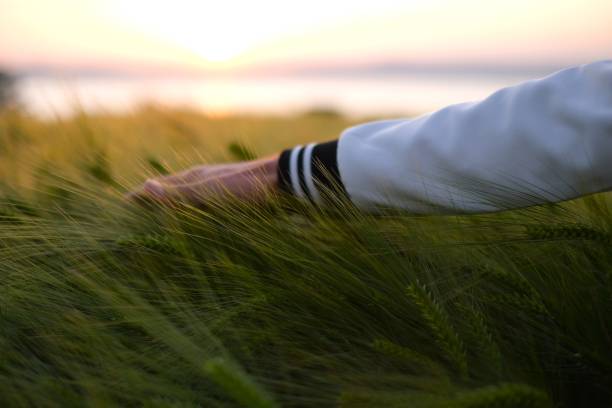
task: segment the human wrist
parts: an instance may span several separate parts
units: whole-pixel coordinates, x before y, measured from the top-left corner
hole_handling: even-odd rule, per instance
[[[321,204],[327,197],[339,194],[346,195],[339,172],[337,159],[338,141],[334,140],[329,142],[317,143],[311,143],[305,146],[299,145],[281,152],[278,161],[277,175],[279,189],[297,197],[307,199],[316,204]]]
[[[278,190],[278,170],[279,154],[275,154],[258,160],[259,164],[259,168],[261,169],[263,181],[270,190]]]

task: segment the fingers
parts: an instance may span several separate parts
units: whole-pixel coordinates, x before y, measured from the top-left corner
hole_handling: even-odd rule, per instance
[[[147,180],[139,189],[132,193],[128,194],[127,199],[141,203],[157,203],[165,205],[171,205],[183,203],[199,206],[215,199],[233,197],[242,200],[257,202],[265,198],[266,192],[273,189],[276,184],[276,171],[273,165],[278,161],[274,158],[264,160],[238,163],[224,165],[200,166],[175,175]]]
[[[234,165],[230,164],[223,165],[206,165],[194,167],[189,169],[172,175],[154,178],[162,184],[168,184],[172,185],[185,184],[197,182],[207,178],[219,175],[231,171]]]
[[[147,207],[156,204],[168,204],[170,201],[162,184],[153,179],[149,179],[141,186],[135,190],[125,195],[125,199]]]
[[[189,183],[195,181],[206,173],[206,169],[202,166],[198,166],[172,175],[156,177],[157,178],[153,179],[165,184],[178,184]]]
[[[162,183],[156,179],[149,179],[140,188],[125,197],[129,200],[147,206],[154,204],[166,206],[172,206],[179,203],[185,203],[198,206],[213,198],[222,195],[224,190],[219,181],[212,180],[185,184],[176,184]]]
[[[156,199],[160,200],[164,198],[166,194],[164,186],[158,181],[154,179],[150,179],[145,182],[143,186],[143,189],[146,194]]]
[[[146,182],[137,189],[127,194],[125,198],[130,201],[147,206],[155,203],[167,205],[173,202],[183,201],[196,202],[203,200],[203,187],[206,183],[213,184],[210,180],[232,172],[234,165],[207,165],[194,167],[176,174],[148,179]]]

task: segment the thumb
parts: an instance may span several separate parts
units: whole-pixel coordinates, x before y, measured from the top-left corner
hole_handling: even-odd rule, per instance
[[[188,202],[193,200],[197,201],[199,197],[199,191],[200,183],[196,183],[183,185],[171,185],[163,183],[156,179],[149,179],[144,184],[142,188],[144,195],[159,203],[168,205],[169,204],[179,202]]]
[[[155,180],[151,179],[147,181],[137,189],[125,195],[125,198],[129,201],[148,206],[154,203],[164,203],[167,199],[167,195],[165,189],[161,183]]]
[[[166,194],[165,189],[161,183],[157,180],[149,179],[144,183],[143,188],[143,192],[147,195],[154,199],[159,200],[166,198]]]

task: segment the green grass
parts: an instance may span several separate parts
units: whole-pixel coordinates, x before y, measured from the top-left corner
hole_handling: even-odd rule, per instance
[[[283,197],[272,197],[267,204],[252,208],[236,202],[211,204],[208,208],[142,209],[123,202],[121,194],[146,176],[172,171],[205,160],[230,160],[237,154],[263,155],[298,142],[335,137],[349,122],[336,116],[210,118],[194,112],[147,109],[128,116],[80,116],[67,120],[43,122],[14,111],[0,115],[0,406],[49,406],[250,407],[304,406],[379,407],[604,407],[612,405],[612,209],[609,196],[599,195],[571,202],[490,215],[427,217],[390,212],[377,216],[360,213],[345,203],[321,211]]]

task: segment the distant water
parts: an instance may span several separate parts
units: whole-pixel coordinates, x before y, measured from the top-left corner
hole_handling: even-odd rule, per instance
[[[18,83],[18,95],[23,104],[33,113],[46,117],[69,115],[77,107],[88,112],[124,112],[136,109],[147,102],[171,106],[187,106],[218,114],[238,112],[288,114],[305,111],[314,108],[333,108],[351,116],[378,115],[410,115],[431,111],[450,104],[482,99],[498,89],[518,83],[529,78],[516,75],[491,75],[485,76],[458,74],[443,74],[427,75],[408,75],[333,77],[239,78],[187,79],[145,79],[102,77],[62,78],[35,76],[22,78]]]

